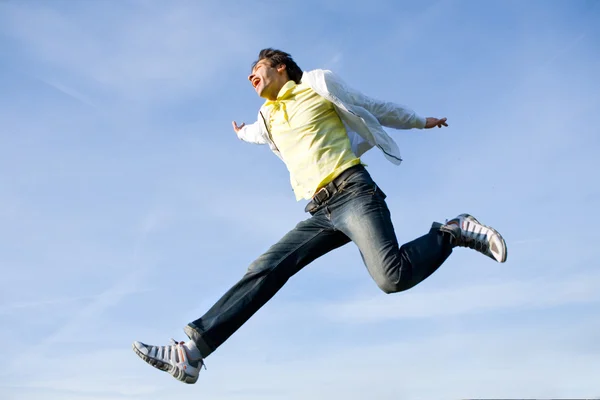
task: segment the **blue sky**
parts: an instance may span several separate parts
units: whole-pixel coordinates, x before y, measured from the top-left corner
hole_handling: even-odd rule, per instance
[[[600,267],[597,256],[598,160],[600,137],[595,115],[600,105],[600,5],[598,1],[383,1],[353,2],[334,0],[297,2],[185,1],[0,1],[0,292],[0,338],[2,342],[1,399],[102,400],[200,398],[209,399],[366,399],[600,397],[600,318]],[[467,211],[503,233],[510,249],[507,264],[498,264],[474,252],[459,248],[436,274],[408,292],[385,296],[369,277],[353,244],[326,255],[306,268],[211,357],[196,386],[186,386],[142,363],[129,348],[134,340],[157,344],[184,337],[181,327],[199,316],[242,275],[250,262],[304,217],[304,203],[295,202],[284,164],[265,147],[239,142],[231,128],[231,120],[253,122],[261,102],[246,79],[250,64],[264,46],[289,50],[303,69],[324,68],[335,70],[351,85],[372,96],[408,105],[424,116],[447,116],[450,128],[424,131],[390,131],[400,146],[405,163],[396,168],[374,150],[364,157],[374,178],[386,192],[399,240],[404,242],[424,233],[431,224]]]

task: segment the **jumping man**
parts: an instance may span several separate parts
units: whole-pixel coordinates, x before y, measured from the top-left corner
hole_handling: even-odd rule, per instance
[[[507,252],[505,241],[496,230],[479,222],[469,214],[462,214],[444,224],[434,222],[428,232],[414,240],[399,247],[383,192],[374,181],[360,159],[362,154],[376,146],[392,164],[400,165],[401,160],[398,146],[383,128],[418,129],[448,126],[445,118],[421,117],[411,110],[393,103],[373,99],[348,86],[331,71],[317,69],[304,73],[287,52],[264,48],[253,65],[249,80],[259,96],[266,100],[259,112],[257,121],[250,125],[233,123],[233,128],[240,140],[252,143],[265,144],[284,162],[290,174],[290,181],[297,200],[309,200],[305,210],[311,216],[300,223],[252,263],[243,277],[232,287],[201,317],[185,326],[184,331],[189,338],[188,342],[176,342],[163,346],[148,345],[137,341],[133,343],[133,349],[144,361],[186,383],[195,383],[205,359],[221,345],[282,288],[289,278],[317,258],[350,242],[355,243],[373,280],[386,293],[395,293],[410,289],[434,273],[450,255],[455,247],[469,247],[499,262],[506,262]]]

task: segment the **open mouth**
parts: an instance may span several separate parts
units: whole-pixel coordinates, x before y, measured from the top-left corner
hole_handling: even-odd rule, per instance
[[[252,80],[252,84],[254,88],[256,88],[260,82],[260,78],[255,78]]]

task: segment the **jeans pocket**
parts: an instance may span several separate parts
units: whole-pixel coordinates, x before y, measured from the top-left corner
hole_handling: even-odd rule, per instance
[[[374,181],[371,178],[367,171],[357,173],[348,178],[346,181],[341,184],[339,191],[350,194],[355,194],[368,191],[373,191],[376,186]]]
[[[365,195],[373,196],[379,191],[378,186],[372,181],[356,181],[354,182],[349,182],[340,188],[340,193],[347,194],[352,196]]]

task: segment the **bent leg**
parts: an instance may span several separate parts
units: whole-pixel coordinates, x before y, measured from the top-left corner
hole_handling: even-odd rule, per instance
[[[284,286],[287,280],[305,266],[324,254],[349,242],[349,238],[341,232],[333,230],[327,218],[320,212],[300,223],[267,251],[252,263],[243,277],[228,291],[224,294],[205,315],[187,325],[184,330],[195,343],[205,358],[224,342]]]
[[[439,268],[452,252],[452,247],[449,235],[439,230],[441,225],[435,223],[428,233],[399,247],[391,218],[390,212],[385,201],[385,194],[372,183],[366,182],[361,190],[356,189],[352,195],[339,210],[339,214],[334,219],[334,226],[346,234],[358,247],[367,269],[379,287],[386,293],[392,293],[406,290],[418,284],[428,277]]]

